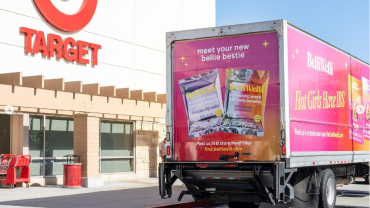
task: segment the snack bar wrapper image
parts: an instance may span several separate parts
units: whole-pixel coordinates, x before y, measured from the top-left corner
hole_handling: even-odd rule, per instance
[[[350,106],[349,104],[350,112],[351,112],[349,121],[353,126],[353,130],[351,127],[349,131],[350,135],[350,139],[354,141],[355,142],[362,144],[364,143],[364,137],[362,129],[361,130],[364,121],[364,117],[366,114],[366,109],[364,114],[359,114],[357,111],[357,106],[362,105],[363,105],[363,91],[362,82],[354,77],[350,75],[348,75],[349,93],[349,100]]]
[[[225,97],[225,114],[222,123],[222,131],[231,133],[257,136],[262,137],[264,134],[264,115],[268,85],[269,77],[269,72],[260,70],[244,69],[237,70],[233,69],[227,69],[226,74]]]
[[[220,131],[220,128],[223,116],[223,109],[218,69],[214,69],[205,73],[199,74],[185,79],[179,80],[179,83],[183,98],[187,114],[188,122],[188,127],[189,137],[192,139],[201,136],[209,134]]]
[[[364,77],[362,77],[363,93],[363,104],[365,108],[364,118],[365,116],[364,123],[364,127],[368,129],[370,126],[370,80],[369,80]],[[370,135],[369,134],[369,130],[365,131],[364,139],[370,140],[369,139]]]

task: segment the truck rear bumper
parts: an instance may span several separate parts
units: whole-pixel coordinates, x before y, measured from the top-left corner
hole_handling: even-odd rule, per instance
[[[258,202],[267,201],[273,204],[276,202],[284,202],[294,197],[291,193],[285,179],[285,162],[204,162],[200,163],[188,162],[168,162],[159,164],[159,191],[162,198],[168,197],[172,197],[172,184],[179,178],[189,190],[182,193],[178,198],[179,202],[184,194],[191,194],[195,201],[211,200],[222,203],[227,203],[232,201],[251,202]]]

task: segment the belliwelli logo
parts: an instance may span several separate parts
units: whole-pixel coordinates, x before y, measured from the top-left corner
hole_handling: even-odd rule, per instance
[[[43,31],[37,31],[37,30],[25,27],[20,27],[20,33],[24,34],[25,40],[24,45],[25,53],[38,54],[40,51],[43,57],[55,57],[59,59],[63,58],[67,61],[72,62],[77,62],[81,64],[88,64],[91,62],[92,65],[98,65],[98,52],[101,48],[101,45],[92,43],[86,41],[76,40],[71,37],[68,37],[64,39],[59,35],[55,34],[49,34],[45,35]],[[69,32],[77,31],[83,29],[91,20],[95,12],[97,5],[97,0],[84,0],[82,5],[78,11],[72,15],[64,14],[57,9],[50,0],[33,0],[36,7],[45,20],[53,26],[58,29]],[[87,59],[84,55],[88,55],[91,50],[91,60]]]
[[[97,5],[97,0],[84,0],[82,5],[78,12],[72,15],[68,15],[63,13],[56,8],[50,0],[33,0],[36,7],[45,20],[56,28],[64,31],[71,32],[77,31],[82,29],[89,23],[93,16],[95,12]]]
[[[333,75],[333,62],[328,61],[324,58],[317,56],[312,56],[312,54],[311,53],[307,51],[307,55],[308,65],[309,68],[312,68],[319,71],[324,72],[330,75]]]
[[[215,85],[213,85],[211,86],[202,88],[198,90],[193,91],[195,92],[190,92],[186,93],[186,98],[188,99],[199,96],[205,94],[212,92],[218,91],[217,90],[217,89]]]
[[[263,89],[262,86],[256,86],[251,84],[247,85],[235,85],[231,83],[230,86],[230,90],[241,91],[254,92],[259,93],[263,93]]]

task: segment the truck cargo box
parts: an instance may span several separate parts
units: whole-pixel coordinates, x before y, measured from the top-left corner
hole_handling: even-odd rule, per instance
[[[179,178],[188,189],[180,194],[178,201],[186,194],[190,194],[196,201],[210,200],[222,203],[228,203],[230,207],[257,207],[263,202],[274,204],[278,202],[291,202],[292,207],[320,207],[331,208],[335,207],[336,194],[335,185],[348,184],[359,176],[369,181],[370,93],[369,64],[282,20],[271,21],[167,33],[167,107],[166,111],[167,141],[167,161],[159,164],[159,193],[162,198],[172,197],[172,184]]]
[[[167,115],[166,120],[168,135],[168,153],[167,157],[169,161],[286,161],[286,167],[297,167],[369,161],[370,107],[369,64],[290,24],[283,20],[272,21],[167,33]]]

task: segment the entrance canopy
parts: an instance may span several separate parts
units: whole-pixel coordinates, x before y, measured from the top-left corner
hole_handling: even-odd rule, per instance
[[[128,88],[122,88],[118,89],[114,86],[102,86],[98,83],[90,84],[84,84],[80,81],[65,82],[63,78],[57,79],[44,79],[44,75],[23,77],[21,72],[14,73],[0,74],[0,109],[4,109],[5,106],[12,105],[15,112],[23,113],[38,113],[43,114],[66,115],[70,116],[83,113],[92,113],[96,114],[101,118],[140,121],[158,122],[161,118],[165,119],[166,101],[166,95],[153,92],[144,92],[141,90],[131,90]]]

